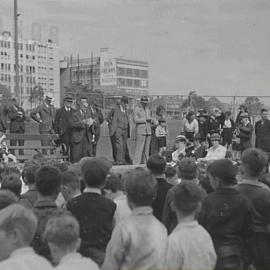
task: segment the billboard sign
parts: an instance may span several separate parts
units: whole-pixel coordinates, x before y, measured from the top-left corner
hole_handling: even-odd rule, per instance
[[[112,50],[107,48],[104,48],[100,50],[100,85],[104,86],[115,85],[116,85],[117,81],[117,80],[116,71],[117,73],[116,66],[116,60],[114,54]]]

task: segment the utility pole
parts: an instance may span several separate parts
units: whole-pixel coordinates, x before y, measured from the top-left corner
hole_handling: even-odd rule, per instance
[[[80,83],[79,70],[80,72],[79,59],[79,54],[77,54],[77,85],[81,84]]]
[[[93,52],[91,52],[91,91],[95,90],[94,89],[93,80]]]
[[[14,41],[15,59],[15,93],[16,97],[20,97],[20,105],[22,102],[22,97],[20,96],[20,92],[19,79],[20,81],[19,74],[19,66],[18,43],[18,15],[19,17],[18,11],[18,7],[17,0],[14,0]]]
[[[70,57],[69,68],[69,73],[70,71],[69,76],[69,86],[71,92],[72,84],[72,60],[73,62],[72,57],[72,53]]]

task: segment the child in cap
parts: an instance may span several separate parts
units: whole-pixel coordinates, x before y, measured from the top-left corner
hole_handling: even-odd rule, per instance
[[[250,247],[248,243],[248,240],[252,234],[253,220],[253,215],[251,203],[235,189],[236,177],[237,169],[230,160],[225,159],[221,159],[212,162],[207,169],[207,174],[214,191],[208,195],[203,202],[202,207],[199,217],[199,222],[209,233],[212,237],[217,255],[217,262],[216,269],[241,270],[249,265],[250,254]]]
[[[166,149],[167,143],[167,139],[168,133],[166,125],[166,120],[163,118],[162,118],[158,120],[158,126],[156,127],[155,134],[158,140],[158,144],[159,154],[161,155]]]
[[[216,254],[212,240],[208,232],[200,225],[198,223],[195,217],[199,211],[204,194],[203,190],[196,184],[192,182],[184,182],[172,188],[172,206],[176,213],[178,224],[171,234],[169,235],[165,269],[199,270],[204,269],[210,270],[215,268],[216,260]]]
[[[225,146],[220,145],[221,136],[217,133],[213,133],[210,138],[212,145],[209,149],[208,149],[206,157],[202,158],[199,158],[198,161],[207,161],[207,162],[211,161],[225,158],[227,150]]]

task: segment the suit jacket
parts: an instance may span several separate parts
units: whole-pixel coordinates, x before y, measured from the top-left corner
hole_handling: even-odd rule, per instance
[[[270,152],[270,120],[267,119],[262,125],[262,121],[260,120],[255,123],[255,130],[256,140],[256,144],[255,146],[267,152]]]
[[[8,111],[8,116],[10,119],[10,131],[11,133],[15,132],[14,133],[22,131],[23,133],[25,130],[25,122],[24,124],[25,118],[25,113],[23,109],[23,108],[15,106],[16,105],[11,105]],[[23,113],[20,116],[19,112]]]
[[[4,104],[0,104],[0,132],[4,132],[5,133],[7,129],[7,109],[5,105]]]
[[[128,115],[127,110],[125,112],[126,122],[123,117],[123,113],[121,111],[120,105],[116,105],[111,111],[108,116],[107,119],[109,126],[110,137],[111,136],[113,136],[118,128],[127,128],[128,130],[128,135],[129,133],[129,119]]]
[[[253,126],[249,122],[246,126],[242,124],[239,127],[239,132],[240,144],[239,146],[240,150],[244,150],[248,148],[252,147],[251,141],[253,130]]]
[[[136,135],[151,135],[152,131],[151,130],[151,123],[146,121],[146,119],[152,119],[151,112],[150,110],[146,105],[145,109],[140,105],[139,105],[135,107],[133,111],[133,118],[134,122],[136,125]]]
[[[94,120],[95,120],[95,121],[92,128],[93,128],[93,132],[94,132],[96,137],[99,137],[100,135],[100,125],[104,122],[104,118],[101,110],[98,108],[90,106],[89,109],[90,110]]]
[[[55,129],[56,133],[60,135],[60,136],[68,132],[71,132],[71,120],[72,116],[75,112],[76,111],[72,108],[70,108],[70,111],[66,111],[65,107],[64,106],[62,107],[56,111],[55,119],[54,124],[55,122]]]
[[[33,120],[39,123],[41,119],[42,121],[42,123],[40,123],[39,128],[40,132],[50,132],[54,130],[55,109],[52,105],[49,105],[47,106],[44,102],[41,104],[31,112],[31,116]]]
[[[86,192],[70,200],[67,204],[67,210],[71,212],[75,216],[78,221],[80,225],[80,234],[82,241],[80,249],[80,252],[83,256],[90,257],[98,263],[103,263],[106,247],[110,239],[113,228],[113,219],[116,207],[115,203],[111,200],[106,198],[99,194],[90,192]],[[95,260],[98,256],[100,260]]]
[[[70,125],[71,127],[71,143],[80,143],[83,139],[85,135],[87,137],[89,141],[92,139],[92,133],[91,128],[86,125],[82,123],[83,120],[91,117],[92,118],[93,118],[92,113],[88,110],[87,110],[84,115],[80,109],[79,109],[72,114]]]

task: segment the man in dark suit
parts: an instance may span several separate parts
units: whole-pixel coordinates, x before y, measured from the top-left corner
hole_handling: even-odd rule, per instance
[[[7,108],[2,99],[4,95],[0,94],[0,132],[5,133],[7,129]]]
[[[25,122],[24,124],[25,118],[25,113],[22,107],[19,107],[19,106],[15,98],[13,98],[12,101],[12,103],[8,110],[8,116],[10,120],[10,133],[15,133],[24,134],[25,132]],[[17,144],[17,140],[10,140],[10,145],[12,146],[16,146]],[[20,146],[24,146],[24,140],[18,140],[19,147]],[[19,149],[19,155],[23,155],[24,153],[23,149]],[[11,150],[11,154],[15,154],[15,150]]]
[[[77,111],[74,112],[71,118],[71,135],[70,154],[72,163],[77,162],[83,157],[88,156],[92,156],[92,141],[93,135],[92,131],[90,127],[92,126],[93,122],[93,116],[88,106],[88,101],[86,97],[81,97],[80,101],[80,105]]]
[[[98,104],[94,103],[93,107],[92,105],[89,106],[89,110],[90,110],[93,116],[94,122],[91,128],[92,130],[93,136],[92,143],[93,149],[92,154],[94,157],[96,156],[97,146],[100,136],[100,125],[104,122],[104,118],[101,110],[99,109]]]
[[[31,118],[38,123],[39,123],[39,128],[40,134],[53,134],[54,132],[54,128],[55,110],[54,106],[52,104],[52,94],[47,92],[44,102],[41,104],[31,112]],[[48,140],[41,140],[41,144],[42,146],[46,146],[50,145],[50,141]],[[44,149],[42,151],[44,155],[46,155],[48,150]]]
[[[115,160],[118,164],[122,164],[125,163],[126,158],[127,140],[129,136],[129,121],[127,111],[128,98],[124,96],[121,99],[120,103],[118,103],[109,115],[107,120],[109,125],[109,130],[111,138],[112,145],[113,147],[113,151],[115,151]]]
[[[268,110],[266,109],[262,109],[261,112],[261,120],[257,121],[255,124],[255,129],[256,141],[255,146],[266,152],[270,152],[270,121],[268,118]]]
[[[59,133],[60,139],[60,143],[61,143],[65,144],[66,148],[63,154],[65,155],[69,155],[70,146],[71,130],[71,126],[70,124],[72,116],[75,111],[71,106],[74,99],[70,96],[66,96],[63,101],[64,103],[62,107],[56,111],[55,120],[55,130],[58,135]]]

